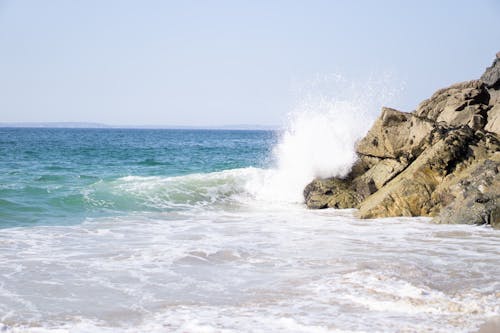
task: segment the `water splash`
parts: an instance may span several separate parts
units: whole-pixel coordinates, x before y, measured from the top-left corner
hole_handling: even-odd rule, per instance
[[[274,150],[276,165],[275,171],[267,174],[261,189],[257,191],[257,197],[267,200],[293,202],[302,202],[302,191],[306,184],[316,177],[323,178],[335,176],[345,177],[356,160],[355,143],[366,134],[379,112],[381,106],[389,102],[395,95],[398,90],[390,88],[394,81],[386,74],[359,82],[350,81],[339,75],[318,77],[299,88],[297,92],[299,97],[294,110],[288,115],[286,124],[279,143]],[[258,186],[250,184],[255,192]]]

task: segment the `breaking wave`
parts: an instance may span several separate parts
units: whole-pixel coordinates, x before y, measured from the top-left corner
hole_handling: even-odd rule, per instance
[[[88,205],[116,210],[141,211],[147,210],[160,211],[191,209],[196,207],[205,208],[212,206],[216,207],[223,204],[227,205],[241,201],[246,194],[246,184],[261,177],[265,170],[256,168],[242,168],[217,172],[193,174],[173,177],[163,177],[153,176],[149,177],[135,176],[122,177],[112,181],[102,181],[92,185],[84,191],[84,197]]]
[[[324,178],[334,176],[343,177],[349,172],[357,157],[355,151],[356,142],[365,135],[372,124],[382,105],[392,99],[395,93],[389,78],[383,75],[377,80],[369,79],[357,84],[337,75],[318,78],[310,82],[298,94],[298,100],[294,109],[288,116],[280,134],[280,139],[272,151],[274,163],[269,169],[245,168],[173,177],[139,177],[131,176],[93,185],[85,194],[86,201],[93,206],[112,208],[120,210],[163,209],[175,209],[234,202],[251,199],[268,202],[299,203],[303,202],[302,191],[306,184],[316,177]]]

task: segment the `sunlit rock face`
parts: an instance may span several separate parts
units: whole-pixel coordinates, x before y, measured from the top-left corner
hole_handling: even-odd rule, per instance
[[[499,170],[500,162],[500,53],[479,80],[458,83],[438,91],[419,105],[415,111],[407,113],[384,107],[381,114],[365,137],[358,142],[356,150],[359,159],[345,178],[316,179],[304,189],[305,204],[310,208],[359,208],[358,215],[362,218],[373,218],[397,216],[432,216],[437,223],[487,224],[498,228],[500,224],[499,210],[500,182]]]

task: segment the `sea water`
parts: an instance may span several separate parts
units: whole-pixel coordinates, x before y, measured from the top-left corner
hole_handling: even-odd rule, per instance
[[[459,225],[434,225],[426,218],[355,219],[353,210],[307,210],[301,200],[302,187],[314,176],[345,175],[354,160],[353,143],[360,136],[344,130],[346,121],[356,124],[356,119],[344,119],[332,133],[330,120],[310,115],[293,119],[300,124],[285,132],[259,131],[101,129],[0,129],[0,331],[11,332],[409,332],[475,332],[483,323],[497,319],[500,311],[500,232],[486,227]]]

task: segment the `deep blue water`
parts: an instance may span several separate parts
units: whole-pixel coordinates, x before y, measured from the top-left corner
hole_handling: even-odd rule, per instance
[[[71,224],[78,223],[89,217],[120,214],[124,211],[161,210],[162,206],[145,205],[137,196],[116,195],[117,189],[124,187],[119,182],[127,177],[171,177],[249,167],[265,167],[272,163],[270,151],[276,140],[276,134],[271,131],[189,130],[107,129],[0,128],[0,228],[5,227],[33,225]]]

